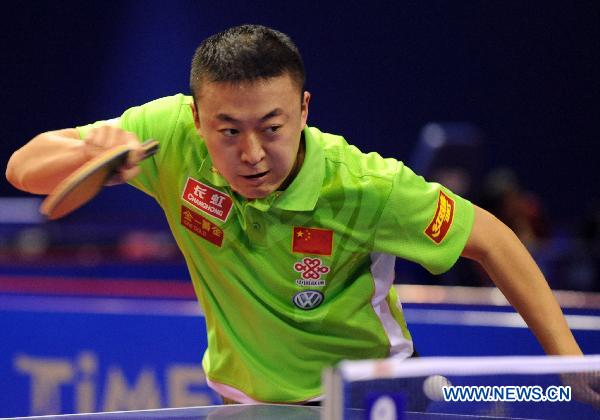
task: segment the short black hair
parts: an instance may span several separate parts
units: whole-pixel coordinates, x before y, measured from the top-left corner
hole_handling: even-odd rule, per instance
[[[302,58],[297,47],[288,36],[274,29],[259,25],[243,25],[234,27],[213,35],[203,41],[196,50],[192,60],[190,76],[190,88],[195,100],[203,82],[248,82],[280,76],[288,73],[299,88],[301,95],[304,91],[305,77],[305,72]]]

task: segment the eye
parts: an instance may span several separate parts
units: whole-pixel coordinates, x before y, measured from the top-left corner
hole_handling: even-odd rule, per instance
[[[282,126],[280,125],[274,125],[265,129],[265,131],[269,134],[273,134],[277,133]]]
[[[227,129],[223,129],[219,130],[220,133],[227,137],[232,137],[238,134],[239,132],[239,130],[231,128],[225,128]]]

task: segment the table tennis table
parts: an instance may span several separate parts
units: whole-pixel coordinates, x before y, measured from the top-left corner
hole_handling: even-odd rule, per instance
[[[205,419],[251,420],[321,420],[322,407],[308,406],[261,404],[239,404],[235,405],[219,405],[199,407],[173,408],[150,410],[81,414],[73,414],[50,416],[25,417],[11,418],[11,420],[103,420],[154,420],[158,419],[167,420],[201,420]],[[465,415],[405,412],[401,414],[397,419],[410,420],[467,420],[482,419],[480,415]],[[363,420],[367,419],[365,410],[359,409],[347,409],[345,418],[349,420]],[[513,419],[506,417],[496,417],[486,416],[482,418],[490,420]]]

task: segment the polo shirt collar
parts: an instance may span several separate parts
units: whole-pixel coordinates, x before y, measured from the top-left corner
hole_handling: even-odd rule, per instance
[[[312,130],[308,126],[303,130],[305,145],[305,156],[300,170],[296,177],[285,191],[280,192],[281,194],[278,200],[274,202],[274,207],[282,210],[297,211],[309,211],[314,209],[318,200],[325,176],[325,162],[323,149],[319,141],[315,139]]]
[[[315,208],[325,176],[325,166],[324,153],[321,145],[307,125],[303,132],[303,136],[305,144],[305,157],[299,172],[286,190],[273,192],[269,196],[250,201],[247,204],[265,212],[271,207],[289,211],[309,211]],[[229,185],[225,178],[213,167],[211,158],[204,142],[200,142],[201,154],[205,156],[199,170],[200,176],[216,187],[225,187],[229,189]]]

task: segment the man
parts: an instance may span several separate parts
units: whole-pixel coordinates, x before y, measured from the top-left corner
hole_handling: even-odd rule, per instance
[[[93,157],[117,144],[130,144],[139,151],[139,142],[153,137],[161,143],[158,154],[139,164],[139,154],[133,153],[121,172],[121,178],[154,197],[164,210],[174,236],[187,262],[196,292],[205,313],[208,333],[208,349],[202,361],[210,386],[227,399],[240,402],[302,403],[320,398],[321,369],[343,359],[410,357],[414,348],[393,287],[394,255],[417,262],[435,274],[448,270],[461,255],[479,262],[528,324],[548,355],[578,355],[582,354],[540,270],[513,233],[493,216],[437,184],[428,183],[398,161],[362,153],[339,137],[306,126],[310,96],[304,89],[304,69],[299,52],[288,36],[263,26],[243,25],[205,39],[193,57],[190,82],[193,98],[175,94],[126,111],[120,118],[80,127],[42,133],[13,154],[8,164],[7,179],[19,189],[45,195],[67,175]]]

